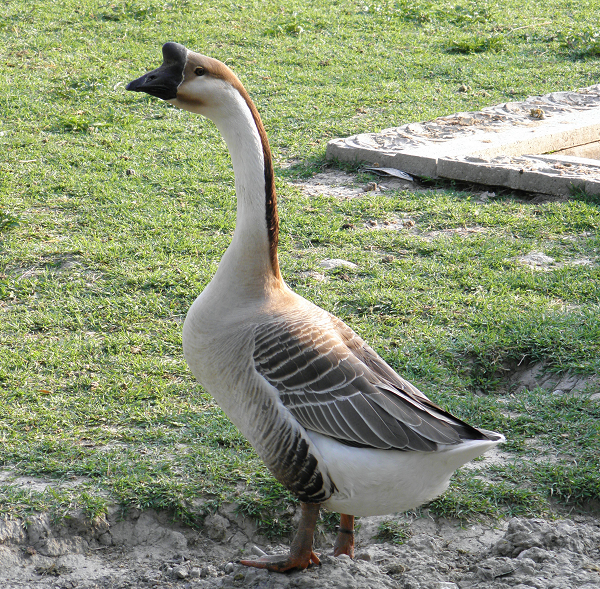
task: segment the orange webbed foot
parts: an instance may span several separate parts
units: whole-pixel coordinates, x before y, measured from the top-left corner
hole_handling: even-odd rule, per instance
[[[313,537],[317,519],[319,515],[319,504],[301,504],[302,513],[297,533],[291,545],[289,554],[265,556],[259,558],[255,560],[244,560],[240,561],[241,565],[270,570],[280,573],[297,569],[303,570],[312,564],[320,565],[320,560],[313,550]]]
[[[289,554],[265,556],[254,560],[241,560],[240,564],[247,566],[264,569],[281,573],[296,570],[303,570],[307,568],[311,565],[320,565],[320,561],[317,554],[311,550],[310,555],[295,555]]]

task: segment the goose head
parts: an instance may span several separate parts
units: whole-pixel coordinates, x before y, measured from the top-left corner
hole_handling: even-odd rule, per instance
[[[146,93],[164,100],[179,108],[203,115],[215,121],[227,117],[233,103],[237,102],[240,95],[246,99],[246,92],[235,74],[223,63],[215,59],[189,50],[179,43],[169,42],[162,46],[163,60],[162,65],[131,82],[126,86],[126,90]]]

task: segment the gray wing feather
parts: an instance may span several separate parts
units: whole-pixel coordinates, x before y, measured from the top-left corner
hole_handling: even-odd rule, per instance
[[[463,439],[486,439],[485,434],[455,418],[438,407],[417,389],[398,375],[358,336],[337,318],[329,316],[330,324],[312,326],[300,319],[275,318],[256,327],[255,336],[254,359],[256,371],[278,390],[282,403],[305,429],[315,431],[349,444],[384,449],[417,450],[431,451],[436,449],[438,444],[457,444]]]

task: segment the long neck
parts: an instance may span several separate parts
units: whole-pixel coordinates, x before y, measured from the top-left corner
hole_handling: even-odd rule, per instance
[[[253,104],[245,92],[234,91],[232,95],[233,100],[226,117],[217,117],[213,119],[224,138],[230,153],[234,170],[237,201],[237,217],[235,233],[231,244],[219,265],[234,273],[237,283],[242,281],[255,284],[259,289],[265,283],[281,281],[277,253],[279,222],[277,212],[273,167],[269,145],[262,122]]]

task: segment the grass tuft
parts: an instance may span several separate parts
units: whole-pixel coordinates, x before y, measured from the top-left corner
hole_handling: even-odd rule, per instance
[[[486,35],[476,34],[472,35],[466,34],[452,40],[447,49],[448,52],[453,53],[471,54],[484,52],[488,51],[495,52],[501,51],[505,46],[504,36],[498,34]]]
[[[566,32],[561,32],[558,36],[561,47],[568,50],[573,56],[581,59],[587,57],[594,58],[600,56],[600,29],[596,27],[589,26],[578,30],[570,30]]]
[[[401,522],[393,520],[384,520],[378,527],[377,534],[373,537],[380,542],[386,542],[398,545],[402,544],[411,536],[410,525],[406,522]]]
[[[600,194],[591,194],[587,192],[583,186],[578,186],[572,185],[570,193],[570,197],[574,200],[576,200],[595,205],[600,205]]]
[[[0,210],[0,232],[8,231],[10,229],[16,227],[19,223],[19,218],[1,209]]]
[[[278,483],[274,484],[270,483],[249,494],[242,495],[236,498],[236,513],[252,519],[257,522],[257,532],[270,539],[290,535],[294,529],[292,518],[295,512],[295,505],[297,501]]]
[[[478,478],[461,473],[457,476],[461,481],[460,485],[451,489],[442,496],[427,505],[433,514],[447,518],[460,519],[466,521],[477,519],[483,516],[489,518],[546,515],[548,511],[547,502],[541,494],[533,490],[521,488],[501,482],[489,483]]]

